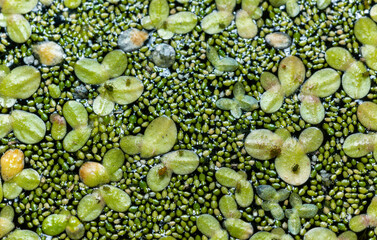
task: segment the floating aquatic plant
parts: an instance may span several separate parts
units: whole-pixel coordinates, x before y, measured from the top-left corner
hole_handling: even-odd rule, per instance
[[[54,113],[50,115],[50,122],[52,123],[51,130],[51,135],[54,140],[62,140],[66,136],[67,130],[67,126],[65,118],[56,113]]]
[[[167,68],[174,64],[176,54],[174,49],[172,46],[162,43],[164,44],[159,44],[157,45],[152,53],[152,59],[156,66],[163,68]]]
[[[77,214],[80,220],[87,222],[95,220],[101,213],[104,207],[107,205],[107,207],[114,211],[121,212],[125,212],[130,207],[131,203],[131,199],[128,194],[124,191],[116,187],[109,185],[103,185],[98,189],[94,190],[93,193],[87,195],[81,199],[78,205],[77,210]]]
[[[366,214],[362,214],[352,217],[350,221],[349,222],[349,226],[352,231],[356,232],[360,232],[369,227],[374,227],[374,231],[377,235],[377,197],[374,197],[371,202],[367,209],[367,213]]]
[[[63,113],[65,121],[74,129],[68,133],[65,137],[63,141],[63,146],[65,150],[69,152],[73,152],[77,151],[83,147],[88,140],[90,136],[92,129],[88,124],[88,114],[85,108],[81,103],[74,101],[69,101],[64,104],[63,109]]]
[[[130,52],[138,49],[142,47],[144,43],[149,37],[148,33],[144,31],[141,31],[135,28],[130,28],[120,34],[118,38],[118,47],[124,51],[125,52]]]
[[[34,53],[38,58],[41,63],[47,66],[52,66],[60,64],[64,59],[65,55],[63,48],[58,44],[54,42],[50,41],[46,41],[37,44],[33,46],[33,51]]]
[[[310,229],[304,236],[304,240],[315,240],[319,239],[332,240],[356,240],[358,239],[356,234],[354,232],[348,231],[345,232],[341,234],[337,237],[335,233],[329,229],[321,227],[315,227],[317,228]]]
[[[141,95],[143,91],[143,84],[137,77],[121,76],[127,67],[127,56],[122,50],[115,50],[106,55],[101,64],[96,61],[97,60],[84,58],[76,62],[74,68],[76,76],[83,82],[87,84],[100,84],[98,90],[99,94],[93,103],[93,111],[97,114],[101,116],[109,115],[113,111],[115,103],[122,105],[130,104],[138,99]]]
[[[358,106],[357,113],[358,120],[360,121],[363,126],[370,130],[377,131],[377,104],[376,104],[372,102],[364,102]]]
[[[162,163],[155,166],[151,168],[147,175],[147,183],[149,187],[152,191],[157,192],[161,191],[167,187],[170,182],[171,177],[173,173],[180,175],[186,175],[191,173],[195,171],[199,164],[199,157],[195,152],[187,150],[176,150],[178,151],[171,152],[166,154],[161,157],[161,161]]]
[[[226,230],[222,229],[222,228],[219,222],[216,218],[211,215],[207,214],[203,214],[199,216],[198,215],[196,222],[197,227],[201,233],[202,233],[208,237],[212,240],[227,240],[228,238],[228,234]]]
[[[13,130],[15,137],[20,141],[27,144],[34,144],[40,142],[44,138],[46,131],[46,125],[42,119],[36,115],[31,113],[20,110],[15,110],[10,114],[0,114],[0,138],[5,137],[9,132]]]
[[[128,154],[132,155],[139,154],[141,158],[148,158],[162,154],[166,153],[172,149],[177,139],[177,129],[175,124],[173,120],[166,116],[160,116],[152,121],[145,130],[144,135],[141,134],[134,136],[131,135],[123,137],[120,142],[120,146],[123,151]]]
[[[300,218],[312,218],[317,214],[318,208],[316,205],[312,204],[302,204],[302,201],[300,196],[296,193],[291,193],[290,197],[289,198],[289,203],[291,204],[292,208],[293,209],[287,209],[285,212],[286,216],[288,219],[288,229],[291,234],[296,235],[299,233],[301,226],[301,222]]]
[[[247,207],[250,206],[253,201],[254,197],[254,192],[251,183],[246,179],[246,175],[242,172],[237,172],[232,169],[224,167],[219,169],[218,169],[215,174],[216,178],[217,181],[222,185],[226,187],[231,187],[236,189],[235,194],[235,198],[239,206],[243,207]]]
[[[73,216],[66,209],[58,214],[53,214],[48,216],[43,220],[42,225],[42,231],[47,235],[51,236],[55,236],[60,234],[65,231],[67,235],[70,239],[82,239],[85,233],[85,229],[84,226],[77,217]]]
[[[122,178],[123,174],[122,170],[120,169],[123,165],[125,158],[124,153],[118,148],[114,148],[108,151],[107,151],[103,158],[102,164],[95,162],[90,161],[85,163],[80,167],[79,174],[80,178],[83,182],[85,184],[90,187],[96,187],[100,185],[108,183],[111,181],[118,181]]]
[[[281,32],[273,32],[275,33],[270,33],[265,36],[265,39],[268,44],[273,47],[277,49],[285,49],[290,47],[292,43],[292,39],[291,38],[288,34]]]
[[[32,231],[28,230],[26,230],[16,229],[7,235],[4,239],[5,240],[38,240],[40,239],[38,234]]]
[[[314,151],[319,148],[323,140],[323,133],[318,128],[312,127],[304,130],[300,135],[298,140],[290,136],[290,133],[286,130],[281,130],[275,133],[265,129],[254,130],[245,138],[245,148],[248,154],[255,158],[262,160],[268,160],[276,157],[275,162],[275,167],[278,174],[285,182],[296,186],[301,185],[307,181],[310,175],[311,166],[310,165],[310,160],[306,154]]]
[[[259,197],[264,200],[262,204],[262,208],[266,211],[270,211],[273,217],[277,220],[282,220],[284,217],[284,212],[282,208],[279,204],[279,202],[286,200],[289,196],[290,192],[288,190],[284,189],[277,191],[272,186],[266,185],[259,185],[256,189],[256,191]]]
[[[40,176],[36,170],[32,169],[24,169],[24,155],[22,151],[18,149],[11,149],[4,153],[0,160],[1,176],[4,181],[1,189],[0,187],[0,203],[3,197],[10,199],[14,199],[18,197],[21,193],[23,189],[29,191],[33,190],[39,186],[40,180]]]
[[[325,9],[326,8],[331,4],[331,0],[316,0],[317,2],[317,8],[321,10]]]
[[[273,74],[269,72],[263,72],[260,78],[260,82],[262,86],[266,91],[261,97],[260,104],[262,110],[268,113],[272,113],[278,111],[283,104],[284,96],[289,96],[295,92],[298,87],[302,84],[305,78],[305,67],[302,61],[298,58],[294,56],[288,56],[281,61],[279,65],[278,72],[278,78]]]
[[[354,27],[354,33],[356,37],[363,45],[361,48],[361,53],[366,62],[367,66],[374,70],[377,70],[377,63],[376,59],[377,51],[377,24],[371,19],[367,17],[364,17],[357,20]],[[371,16],[373,14],[372,10],[371,12]]]
[[[297,0],[269,0],[269,1],[273,7],[280,7],[284,5],[285,5],[286,9],[287,12],[290,17],[295,17],[299,14],[300,10],[300,6],[298,5]]]
[[[206,16],[202,19],[201,26],[204,32],[208,34],[216,34],[221,32],[230,25],[234,18],[233,11],[236,5],[236,0],[217,0],[216,3],[217,9]],[[237,12],[235,21],[237,29],[238,35],[243,38],[254,38],[258,32],[258,28],[254,20],[255,19],[259,19],[262,15],[262,9],[258,7],[261,1],[259,0],[242,0],[241,9]]]
[[[249,240],[293,240],[294,238],[290,235],[285,233],[285,231],[281,228],[276,228],[271,231],[272,232],[261,231],[254,234]]]
[[[225,72],[232,72],[236,70],[239,66],[238,62],[234,59],[229,57],[221,58],[219,57],[218,53],[214,47],[210,46],[208,46],[207,49],[207,58],[210,62],[218,71]]]
[[[301,105],[300,106],[300,114],[303,119],[307,122],[311,124],[319,124],[324,119],[325,115],[325,110],[320,98],[328,97],[337,91],[340,86],[341,81],[338,72],[333,69],[329,68],[324,68],[314,73],[302,86],[300,94]]]
[[[358,99],[365,97],[368,93],[371,87],[371,81],[367,70],[364,64],[360,61],[356,61],[352,56],[349,51],[343,48],[339,47],[332,47],[326,51],[325,55],[327,63],[333,68],[341,71],[345,71],[342,77],[342,86],[347,95],[349,95],[351,98]]]
[[[9,108],[15,104],[17,99],[26,99],[33,95],[36,92],[40,85],[41,79],[41,75],[38,69],[34,67],[30,66],[25,66],[17,67],[10,71],[10,69],[4,65],[0,65],[0,104],[2,107]]]
[[[343,149],[345,154],[350,157],[355,158],[359,158],[364,156],[371,152],[373,152],[376,158],[377,150],[375,146],[376,139],[376,135],[373,133],[366,134],[360,133],[356,133],[351,135],[346,138],[343,144]]]
[[[31,37],[32,29],[30,24],[25,18],[22,14],[25,14],[31,11],[37,4],[39,0],[3,0],[1,3],[1,8],[0,19],[4,19],[0,23],[0,27],[6,27],[7,33],[11,40],[17,43],[24,43]]]
[[[221,109],[224,110],[230,110],[231,114],[236,118],[240,118],[242,114],[242,110],[250,112],[258,108],[258,103],[256,99],[255,98],[245,94],[245,89],[242,83],[238,82],[234,85],[233,92],[234,97],[233,99],[225,98],[221,98],[216,102],[216,106]]]
[[[186,11],[179,12],[171,15],[169,15],[169,11],[170,11],[168,3],[166,0],[152,0],[149,6],[149,16],[144,17],[142,20],[142,25],[145,29],[150,30],[155,28],[161,38],[166,39],[170,39],[176,34],[185,34],[192,31],[195,27],[197,23],[197,16],[193,13]]]
[[[10,232],[15,228],[15,226],[13,222],[14,215],[14,211],[12,207],[11,206],[7,206],[3,208],[0,213],[0,238],[4,237],[6,235]]]

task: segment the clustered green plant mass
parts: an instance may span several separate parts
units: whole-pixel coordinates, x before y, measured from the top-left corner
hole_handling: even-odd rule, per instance
[[[0,0],[0,238],[10,240],[87,239],[236,240],[377,240],[377,133],[377,0],[169,0]]]

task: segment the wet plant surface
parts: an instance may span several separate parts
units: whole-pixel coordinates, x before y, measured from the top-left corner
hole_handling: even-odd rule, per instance
[[[376,157],[377,103],[376,70],[377,43],[376,2],[371,0],[338,1],[318,0],[203,0],[153,0],[149,1],[125,0],[0,0],[0,183],[0,239],[160,239],[164,240],[249,239],[311,240],[319,238],[333,240],[377,239],[376,195],[377,173]]]

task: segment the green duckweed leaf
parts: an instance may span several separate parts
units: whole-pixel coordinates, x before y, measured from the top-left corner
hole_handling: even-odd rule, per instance
[[[230,110],[230,112],[234,118],[240,118],[242,114],[242,110],[239,104],[238,103],[237,101],[237,105],[233,108]]]
[[[1,210],[0,214],[0,218],[4,218],[9,220],[9,221],[13,222],[14,216],[14,211],[13,207],[12,207],[8,205],[6,206]]]
[[[86,196],[81,199],[79,203],[77,208],[77,212],[79,219],[86,222],[95,220],[101,213],[105,205],[105,203],[101,195],[96,191],[94,193],[86,195]]]
[[[55,236],[65,231],[66,227],[67,226],[69,217],[65,215],[61,214],[52,214],[45,218],[42,224],[42,231],[46,234],[51,236]]]
[[[216,180],[222,185],[228,187],[236,187],[238,182],[241,180],[242,180],[242,176],[232,169],[224,167],[218,169],[215,174],[216,178]]]
[[[278,220],[282,220],[285,217],[284,212],[282,208],[279,204],[275,203],[273,207],[271,207],[271,215],[272,215],[274,219]]]
[[[27,112],[19,110],[15,110],[11,113],[12,125],[14,134],[18,140],[24,143],[29,144],[34,144],[40,142],[44,138],[46,131],[46,126],[44,122],[41,118],[34,114]]]
[[[108,65],[103,66],[96,61],[97,60],[84,58],[77,61],[74,67],[74,70],[77,77],[83,82],[87,84],[101,84],[107,81],[110,77],[108,72],[105,67]]]
[[[31,34],[31,26],[30,24],[22,15],[18,14],[11,14],[6,17],[7,24],[6,22],[7,28],[7,32],[11,40],[17,43],[23,43],[27,41],[30,38]]]
[[[86,127],[80,127],[76,129],[73,130],[67,134],[63,141],[63,147],[66,151],[71,152],[75,152],[82,148],[85,145],[89,138],[91,134],[92,129],[90,127],[84,126]]]
[[[239,64],[238,63],[235,59],[227,57],[219,60],[217,64],[216,62],[215,68],[219,71],[226,72],[233,72],[238,69]]]
[[[160,28],[168,17],[169,15],[169,6],[167,1],[165,0],[152,0],[149,6],[149,15],[153,24],[156,28]]]
[[[261,231],[259,232],[258,232],[251,236],[252,237],[248,240],[272,240],[274,239],[272,234],[269,232]]]
[[[305,153],[312,152],[318,149],[321,145],[323,141],[324,137],[322,131],[315,127],[311,127],[309,128],[308,128],[303,131],[302,132],[299,137],[299,143],[302,144]]]
[[[16,230],[7,235],[7,240],[40,240],[39,235],[32,231],[28,230],[24,230],[16,229]]]
[[[377,104],[376,104],[372,102],[362,102],[364,103],[360,104],[357,110],[357,115],[358,119],[364,127],[365,127],[370,130],[377,131]]]
[[[253,157],[262,160],[268,160],[273,158],[279,155],[282,147],[283,143],[282,139],[276,134],[266,129],[257,129],[259,130],[254,130],[246,137],[245,142],[245,148],[248,154]]]
[[[285,94],[285,96],[289,96],[295,92],[298,87],[304,82],[305,76],[305,67],[303,63],[300,58],[293,56],[288,56],[281,61],[279,65],[278,72],[278,77],[280,81],[282,89],[282,90]]]
[[[113,78],[118,77],[123,74],[126,69],[128,64],[128,60],[126,55],[123,51],[119,50],[115,50],[108,53],[103,60],[101,64],[106,70],[110,78]]]
[[[369,76],[369,74],[365,66],[362,62],[359,61],[352,64],[343,75],[342,80],[342,86],[344,90],[351,98],[355,99],[359,99],[364,97],[368,94],[371,87],[371,80]]]
[[[0,95],[0,106],[2,106],[4,108],[10,108],[14,106],[14,105],[17,101],[17,99],[7,97],[3,96],[1,97]]]
[[[291,135],[289,131],[287,129],[283,128],[279,128],[275,130],[275,134],[277,135],[284,141],[291,137]]]
[[[279,189],[281,190],[277,191],[277,193],[275,197],[275,198],[278,202],[286,200],[290,195],[290,191],[289,191],[285,189]]]
[[[88,161],[90,162],[86,162],[80,167],[79,172],[80,179],[84,182],[83,183],[90,187],[96,187],[96,186],[110,182],[110,178],[109,174],[107,170],[102,164],[96,162],[92,162]]]
[[[224,225],[225,227],[228,231],[231,236],[242,240],[243,239],[247,239],[252,235],[254,231],[252,225],[240,219],[229,218],[224,221]]]
[[[297,0],[287,0],[286,5],[286,10],[289,16],[291,17],[295,17],[299,14],[300,10],[300,6],[298,5]]]
[[[72,215],[69,219],[69,220],[65,229],[68,237],[71,239],[82,239],[85,233],[85,229],[84,226],[77,217],[73,216]]]
[[[216,101],[216,106],[222,110],[230,110],[236,108],[237,104],[237,102],[235,100],[226,98],[222,98]]]
[[[247,12],[250,15],[254,15],[252,14],[259,10],[258,5],[260,4],[261,0],[243,0],[241,5],[243,10]]]
[[[258,28],[256,24],[251,17],[250,17],[248,12],[243,10],[239,10],[236,15],[236,25],[238,33],[239,36],[243,38],[249,39],[253,38],[257,35],[258,31]]]
[[[354,158],[358,158],[362,157],[366,155],[370,152],[373,151],[374,145],[374,136],[360,133],[356,133],[351,135],[346,138],[343,144],[343,149],[345,154],[350,157]]]
[[[303,119],[308,123],[313,124],[318,124],[323,121],[323,120],[325,116],[325,110],[319,98],[315,96],[311,95],[305,95],[301,97],[300,114]]]
[[[155,192],[157,192],[161,191],[166,188],[169,184],[171,179],[172,174],[171,170],[166,168],[163,164],[159,164],[151,168],[147,175],[147,184],[150,189]]]
[[[25,14],[29,12],[37,5],[38,1],[39,0],[4,0],[1,7],[2,7],[2,13],[13,14]]]
[[[174,35],[174,33],[166,29],[162,28],[161,28],[157,30],[158,35],[163,39],[166,40],[171,39]]]
[[[6,65],[0,65],[0,81],[2,81],[10,72],[9,66],[8,68]],[[0,15],[1,17],[1,13]]]
[[[30,97],[39,87],[41,79],[41,75],[39,71],[35,67],[29,66],[20,66],[22,67],[17,67],[12,70],[0,83],[0,95],[4,97],[21,99],[25,99]]]
[[[21,186],[20,188],[16,183],[9,182],[5,182],[1,188],[2,188],[2,192],[3,196],[4,197],[9,200],[15,199],[16,198],[21,194],[22,190]]]
[[[234,85],[233,89],[233,93],[234,97],[237,101],[243,100],[242,99],[245,94],[245,89],[244,85],[240,82],[238,82]]]
[[[154,27],[154,26],[151,20],[150,16],[146,16],[141,19],[141,24],[144,29],[148,30],[152,30]]]
[[[198,217],[197,216],[196,224],[200,232],[210,238],[215,236],[218,232],[222,231],[222,229],[219,222],[216,218],[211,215],[207,214],[203,214]]]
[[[243,95],[245,96],[240,97],[237,100],[242,110],[249,112],[254,110],[258,108],[258,101],[253,97],[247,95]]]
[[[320,227],[316,227],[309,230],[304,236],[304,240],[315,240],[319,239],[330,240],[337,240],[337,237],[335,233],[329,229],[327,228]]]
[[[137,135],[135,136],[130,135],[123,137],[120,142],[120,146],[123,151],[128,154],[133,155],[140,153],[143,139],[143,135]]]
[[[237,203],[236,202],[233,197],[232,197],[228,195],[225,195],[220,199],[219,204],[219,208],[222,214],[223,214],[225,218],[239,218],[241,217],[241,213],[238,209]]]
[[[211,237],[211,240],[228,240],[229,238],[228,234],[226,230],[219,230],[221,231],[217,231],[214,235],[214,236]]]
[[[266,92],[263,93],[260,100],[260,105],[262,110],[267,113],[273,113],[279,110],[281,107],[283,103],[284,99],[284,94],[281,88],[278,84],[276,87],[269,88]]]
[[[356,234],[354,232],[350,231],[346,231],[339,235],[337,240],[356,240],[358,239]]]
[[[123,172],[121,168],[119,169],[113,173],[111,174],[110,175],[110,181],[118,182],[119,181],[123,178]]]
[[[356,232],[360,232],[367,228],[369,225],[369,218],[367,215],[363,214],[359,215],[358,215],[351,218],[349,222],[349,227],[352,231]]]
[[[204,32],[208,34],[214,34],[222,32],[225,28],[229,26],[232,21],[234,17],[233,14],[227,11],[213,11],[202,19],[201,26]]]
[[[369,45],[365,45],[361,47],[361,51],[363,58],[364,58],[366,63],[368,67],[376,71],[377,69],[377,60],[376,62],[377,56],[377,47],[375,46]]]
[[[263,72],[260,77],[260,83],[262,87],[266,90],[268,90],[273,87],[278,86],[280,86],[280,82],[276,75],[272,74],[274,73],[267,72]]]
[[[100,188],[100,192],[107,206],[108,207],[113,210],[119,212],[125,212],[131,205],[131,199],[128,194],[124,191],[120,189],[110,185],[105,185]]]
[[[21,171],[18,175],[14,177],[11,181],[17,183],[17,185],[21,187],[26,190],[30,191],[35,189],[39,186],[40,180],[40,176],[38,172],[36,170],[29,168],[30,169],[25,169]]]
[[[10,116],[9,114],[0,114],[0,138],[2,138],[6,136],[12,129],[12,126]]]
[[[286,4],[287,2],[287,0],[269,0],[269,1],[273,7],[279,7]]]
[[[65,136],[67,132],[67,125],[64,117],[56,113],[55,113],[50,116],[50,120],[52,124],[51,129],[51,135],[54,140],[62,140]]]
[[[299,218],[298,214],[292,213],[288,219],[288,231],[294,235],[297,235],[299,232],[301,227],[300,216]]]
[[[3,218],[0,217],[0,238],[4,237],[6,235],[13,230],[15,226],[12,221],[7,220],[9,219]]]
[[[226,11],[231,12],[233,11],[236,4],[236,0],[217,0],[215,1],[217,9],[220,11]]]
[[[317,0],[317,8],[321,10],[325,9],[326,8],[331,4],[331,0]]]
[[[93,103],[93,111],[97,114],[101,116],[105,116],[111,114],[111,113],[114,109],[115,103],[107,98],[107,97],[100,94],[95,99]]]
[[[304,184],[308,179],[310,175],[311,169],[310,160],[305,154],[303,148],[299,142],[294,138],[290,138],[285,141],[282,148],[281,153],[275,160],[275,167],[279,177],[289,184],[296,186]]]
[[[109,174],[111,174],[115,172],[120,168],[122,167],[125,160],[125,157],[123,152],[118,148],[114,148],[106,152],[106,153],[103,158],[103,165],[106,169]]]
[[[294,208],[298,208],[302,206],[302,200],[300,196],[296,193],[293,192],[293,194],[292,192],[289,198],[290,205]]]
[[[273,200],[276,195],[276,189],[269,185],[260,185],[256,187],[256,191],[259,197],[263,199],[264,200]]]
[[[340,76],[336,70],[330,68],[326,68],[320,70],[316,72],[306,81],[302,87],[301,92],[306,95],[312,95],[323,98],[329,96],[334,93],[339,89],[341,83]]]
[[[217,63],[218,65],[218,63],[220,59],[218,53],[214,47],[210,46],[208,46],[206,50],[207,55],[207,59],[211,62],[211,64],[215,66]]]
[[[59,98],[61,95],[61,91],[59,86],[55,84],[52,84],[48,86],[48,89],[51,97],[54,98]]]
[[[148,158],[162,154],[167,152],[171,150],[176,142],[177,136],[177,129],[174,121],[170,118],[166,116],[160,116],[152,121],[148,126],[143,137],[140,155],[143,158]]]
[[[64,0],[64,6],[65,6],[70,9],[74,9],[78,8],[81,4],[82,0]]]
[[[252,186],[250,182],[246,180],[239,180],[236,187],[235,198],[239,206],[243,207],[247,207],[250,206],[253,201],[254,197],[254,192]]]
[[[66,102],[63,107],[63,114],[65,119],[72,128],[77,128],[81,126],[86,126],[88,123],[88,114],[84,106],[80,103],[76,101],[71,100],[71,101]]]
[[[199,158],[197,154],[193,151],[187,150],[180,150],[168,153],[161,157],[161,161],[167,168],[171,170],[176,174],[182,175],[186,175],[191,173],[195,171],[199,165]]]
[[[99,89],[99,92],[105,92],[108,98],[113,101],[121,105],[129,104],[135,101],[140,97],[143,92],[144,88],[143,84],[137,77],[122,76],[108,81]]]
[[[316,215],[318,211],[318,207],[316,205],[312,204],[303,204],[302,206],[298,207],[297,211],[298,211],[299,216],[303,218],[312,218]]]
[[[338,70],[345,71],[350,67],[350,65],[356,61],[348,50],[344,48],[340,47],[334,47],[330,48],[326,51],[325,56],[327,63],[333,68]]]
[[[177,34],[185,34],[192,31],[195,27],[197,24],[197,17],[194,13],[188,12],[179,12],[177,13],[169,16],[166,20],[166,24],[167,30]]]
[[[377,218],[377,197],[373,197],[370,204],[367,209],[367,214],[369,217],[373,217]]]
[[[377,26],[375,22],[369,18],[367,17],[362,17],[364,18],[359,18],[356,22],[354,28],[354,33],[357,39],[358,40],[362,43],[366,45],[372,45],[376,46],[377,44]]]

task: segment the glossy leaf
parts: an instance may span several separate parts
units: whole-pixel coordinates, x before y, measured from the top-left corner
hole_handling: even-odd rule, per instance
[[[125,157],[123,152],[118,148],[112,148],[111,150],[107,151],[103,158],[103,162],[102,164],[105,168],[109,174],[111,174],[115,172],[120,168],[122,167],[125,160]]]
[[[8,205],[6,205],[0,212],[0,218],[4,218],[7,219],[12,222],[14,218],[14,211],[13,207],[12,207]]]
[[[71,216],[67,224],[66,229],[65,229],[67,234],[70,239],[82,239],[85,233],[85,229],[83,224],[81,223],[77,217],[73,216]]]
[[[7,235],[7,240],[40,240],[39,235],[32,231],[28,230],[24,230],[16,229],[16,230]]]
[[[63,140],[67,132],[67,126],[65,118],[56,113],[55,113],[51,115],[50,116],[50,120],[52,123],[51,131],[51,135],[54,140]]]
[[[366,63],[368,67],[376,71],[377,71],[377,60],[376,62],[377,56],[377,47],[375,46],[369,45],[365,45],[361,47],[361,51],[362,55],[365,60]],[[377,11],[377,8],[376,9]]]
[[[360,232],[369,227],[369,218],[367,215],[363,214],[359,215],[357,215],[351,218],[349,222],[349,227],[352,231],[356,232]]]
[[[87,195],[81,199],[79,203],[77,208],[77,212],[78,216],[81,220],[86,222],[95,220],[101,213],[105,205],[105,203],[103,199],[98,192],[96,192]]]
[[[220,11],[226,11],[231,12],[233,11],[236,4],[236,0],[217,0],[215,1],[217,9]]]
[[[325,56],[327,63],[333,68],[338,70],[345,71],[350,67],[350,65],[356,61],[348,50],[344,48],[340,47],[334,47],[330,48],[326,51]]]
[[[88,114],[84,106],[80,103],[76,101],[71,100],[71,101],[66,102],[63,107],[63,113],[64,117],[68,123],[72,128],[77,128],[81,126],[86,126],[88,123]]]
[[[357,110],[357,115],[358,119],[364,127],[365,127],[370,130],[377,131],[377,104],[376,104],[372,102],[362,102],[364,103],[360,104]]]
[[[110,78],[113,78],[118,77],[123,74],[126,69],[128,64],[128,60],[127,56],[123,51],[119,50],[115,50],[110,52],[104,57],[104,58],[101,64],[106,70]]]
[[[64,139],[63,142],[63,147],[66,151],[71,152],[75,152],[82,148],[88,140],[91,134],[92,129],[89,127],[82,127],[75,129],[68,133]]]
[[[257,35],[258,31],[258,27],[257,26],[253,19],[249,16],[249,13],[244,10],[239,10],[236,15],[236,23],[237,31],[240,37],[248,39],[253,38]]]
[[[11,14],[6,17],[7,24],[7,32],[11,40],[17,43],[23,43],[27,41],[30,37],[32,32],[32,29],[30,24],[22,15],[18,14]],[[8,0],[11,1],[13,0]]]
[[[338,239],[335,233],[329,229],[327,228],[320,227],[316,227],[309,230],[304,236],[304,240],[315,240],[319,239],[330,240],[336,240]]]
[[[37,5],[38,1],[39,0],[4,0],[1,7],[2,7],[2,11],[3,13],[12,14],[18,13],[19,14],[25,14],[31,11]]]
[[[7,220],[9,219],[3,218],[0,217],[0,238],[4,237],[7,234],[14,229],[15,226],[12,221]]]
[[[5,182],[3,185],[3,196],[9,200],[17,198],[21,193],[22,192],[22,188],[15,183],[11,182]]]
[[[287,0],[286,5],[286,10],[289,16],[291,17],[295,17],[299,14],[300,10],[300,6],[298,5],[297,0]]]
[[[375,22],[369,18],[366,17],[362,17],[357,20],[354,27],[354,33],[357,39],[358,40],[363,44],[368,45],[372,45],[376,46],[377,44],[377,26]]]
[[[367,209],[367,214],[370,218],[371,217],[377,218],[377,197],[373,197],[370,204]]]
[[[83,182],[85,184],[90,187],[96,187],[96,186],[110,182],[110,178],[109,173],[108,173],[106,168],[101,164],[96,162],[86,162],[80,167],[79,174],[80,178]]]
[[[150,169],[147,175],[147,182],[148,186],[152,191],[157,192],[161,191],[166,188],[169,184],[171,179],[172,174],[171,170],[166,168],[163,164],[158,164]]]
[[[236,187],[238,182],[241,180],[242,180],[242,176],[238,173],[232,169],[224,167],[218,169],[215,174],[216,180],[222,185],[226,187]]]
[[[301,97],[300,114],[303,119],[308,123],[313,124],[318,124],[323,121],[323,120],[325,116],[325,111],[324,107],[321,102],[321,101],[318,97],[310,95],[306,95]]]
[[[67,227],[69,217],[65,215],[61,214],[52,214],[45,218],[42,224],[42,231],[46,234],[51,236],[55,236],[60,234],[65,231],[66,225]]]
[[[278,72],[278,77],[280,81],[282,88],[282,89],[285,94],[285,96],[289,96],[294,93],[299,86],[304,82],[305,76],[305,67],[303,63],[300,58],[293,56],[288,56],[281,61],[279,65]]]
[[[352,64],[343,75],[342,80],[342,86],[344,90],[351,98],[355,99],[359,99],[364,97],[368,94],[371,87],[371,80],[369,76],[369,74],[366,68],[362,62],[359,61]]]
[[[36,189],[39,185],[40,181],[40,177],[41,178],[39,174],[36,170],[29,168],[30,169],[25,169],[18,174],[17,176],[12,179],[12,182],[14,182],[24,189],[30,191]]]
[[[284,94],[280,86],[279,85],[271,88],[262,94],[260,101],[260,105],[262,110],[267,113],[273,113],[279,110],[281,107],[283,103],[284,99]]]
[[[31,113],[19,110],[14,110],[11,115],[13,130],[14,134],[18,140],[24,143],[29,144],[34,144],[40,142],[44,138],[46,131],[46,126],[43,120],[36,115]]]
[[[199,165],[199,158],[197,154],[193,151],[187,150],[180,150],[168,153],[161,157],[161,161],[167,168],[171,170],[176,174],[182,175],[186,175],[191,173],[195,171]]]
[[[129,104],[135,101],[140,97],[143,92],[144,87],[142,82],[138,78],[126,76],[122,76],[115,79],[107,81],[98,91],[102,93],[106,93],[106,97],[118,104],[122,105]]]
[[[225,28],[229,26],[233,19],[234,18],[232,13],[225,11],[213,11],[202,19],[201,26],[204,32],[208,34],[214,34],[222,32]]]
[[[24,169],[24,155],[22,151],[18,149],[13,149],[6,151],[2,156],[0,160],[1,172],[1,176],[4,181],[8,181],[15,177],[18,174]]]
[[[299,141],[303,148],[304,148],[304,152],[308,153],[317,150],[321,145],[323,141],[324,137],[322,131],[315,127],[312,127],[308,128],[303,131],[302,132],[299,137]]]
[[[269,130],[263,129],[257,129],[259,130],[254,130],[246,137],[245,142],[245,148],[248,154],[255,158],[262,160],[266,160],[271,159],[279,155],[282,147],[283,143],[282,139],[280,137]]]
[[[373,151],[374,147],[374,136],[360,133],[356,133],[351,135],[346,138],[343,144],[343,149],[346,155],[353,158],[359,158],[364,156],[370,152]]]
[[[77,61],[74,67],[74,70],[77,77],[83,82],[87,84],[101,84],[107,81],[110,77],[108,72],[104,66],[100,64],[95,60],[93,59],[84,58]]]
[[[105,185],[100,188],[100,192],[107,206],[108,207],[113,210],[119,212],[125,212],[131,205],[131,199],[128,194],[124,191],[120,189],[110,185]]]
[[[329,68],[325,68],[316,72],[306,81],[302,87],[301,92],[306,95],[312,95],[323,98],[323,97],[327,97],[336,92],[339,88],[341,83],[340,76],[336,70]]]
[[[331,4],[331,0],[317,0],[317,8],[321,10],[325,9],[326,8]]]
[[[197,17],[194,13],[188,12],[179,12],[177,13],[169,16],[166,20],[166,22],[167,30],[177,34],[185,34],[191,32],[195,27],[197,23]]]

